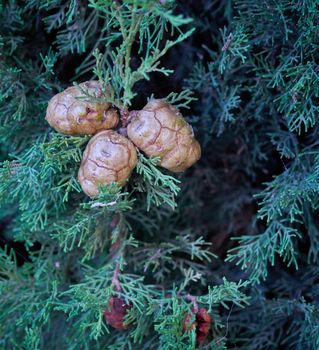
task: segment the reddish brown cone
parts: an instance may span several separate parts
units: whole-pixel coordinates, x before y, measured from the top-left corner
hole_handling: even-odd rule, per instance
[[[193,315],[191,314],[187,314],[184,321],[184,330],[187,330],[192,331],[195,326],[196,332],[196,339],[198,344],[201,344],[208,336],[212,321],[210,316],[206,309],[205,308],[201,308],[196,313],[193,308],[192,310],[195,315],[195,320],[191,323],[190,323]]]
[[[125,325],[124,323],[127,312],[131,309],[132,305],[127,303],[120,298],[118,297],[111,297],[109,300],[107,309],[105,310],[104,315],[106,321],[109,325],[118,330],[125,330],[129,328],[129,325]]]

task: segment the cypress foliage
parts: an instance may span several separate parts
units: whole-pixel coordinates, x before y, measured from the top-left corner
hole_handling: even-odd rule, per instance
[[[152,0],[27,0],[9,0],[0,4],[0,343],[0,349],[164,349],[236,349],[245,350],[290,349],[315,350],[319,348],[319,234],[318,209],[319,175],[318,114],[319,110],[318,47],[319,0],[200,0],[196,1]],[[162,98],[180,109],[193,128],[202,148],[202,159],[183,174],[173,174],[159,167],[157,158],[149,158],[139,151],[137,165],[127,185],[121,188],[114,184],[102,186],[99,197],[91,199],[84,194],[77,180],[77,173],[89,136],[69,136],[54,132],[44,119],[47,105],[52,96],[69,86],[91,79],[99,80],[102,86],[112,87],[107,100],[122,112],[141,109],[151,97]],[[119,298],[128,306],[124,323],[128,330],[115,330],[103,318],[111,298]],[[196,327],[185,327],[185,319],[195,323],[194,311],[204,307],[212,318],[208,339],[199,345],[196,339]]]

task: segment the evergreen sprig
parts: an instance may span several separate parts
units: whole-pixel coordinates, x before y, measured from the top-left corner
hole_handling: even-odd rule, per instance
[[[137,191],[146,193],[147,210],[150,210],[151,206],[154,205],[158,206],[164,203],[168,205],[174,210],[176,206],[175,197],[181,189],[177,186],[180,182],[179,180],[169,175],[164,174],[158,169],[157,165],[159,161],[158,157],[147,158],[141,153],[139,153],[139,160],[137,165],[136,172],[141,175],[143,180],[137,179],[135,187]]]

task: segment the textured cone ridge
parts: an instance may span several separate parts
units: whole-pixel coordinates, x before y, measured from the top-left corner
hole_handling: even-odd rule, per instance
[[[91,197],[98,195],[98,185],[103,185],[115,182],[122,187],[126,183],[132,171],[137,163],[137,155],[135,147],[130,140],[119,134],[114,131],[109,130],[100,132],[91,138],[84,152],[78,175],[78,179],[84,192]]]
[[[52,128],[61,133],[72,135],[77,135],[94,134],[101,130],[114,128],[118,123],[119,119],[117,111],[111,108],[112,107],[110,103],[91,102],[87,101],[91,98],[85,94],[98,98],[102,97],[102,90],[98,81],[88,81],[75,86],[70,87],[54,96],[49,102],[46,114],[46,119]]]
[[[161,158],[160,165],[165,168],[173,172],[182,172],[194,164],[201,157],[201,149],[199,143],[195,140],[192,128],[185,120],[180,112],[170,104],[163,100],[152,100],[140,111],[133,116],[130,123],[127,128],[128,136],[138,148],[147,155]]]

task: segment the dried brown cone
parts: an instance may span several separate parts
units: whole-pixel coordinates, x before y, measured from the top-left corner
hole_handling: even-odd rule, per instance
[[[108,304],[108,308],[105,310],[104,315],[106,321],[109,325],[118,330],[125,330],[129,328],[130,326],[125,324],[125,317],[128,311],[131,309],[132,305],[127,303],[120,298],[118,297],[111,297],[109,300]]]
[[[184,321],[184,327],[183,325],[184,330],[188,330],[191,331],[195,328],[196,336],[196,340],[198,344],[202,344],[206,339],[208,337],[211,326],[212,321],[211,317],[205,308],[200,308],[197,312],[193,309],[192,308],[193,315],[191,314],[187,314]],[[194,314],[195,318],[193,322],[191,322]]]
[[[140,111],[132,113],[131,121],[127,128],[128,136],[139,149],[149,156],[160,157],[160,161],[159,165],[173,172],[182,172],[194,164],[201,157],[201,149],[199,144],[194,137],[193,129],[185,120],[180,112],[173,106],[163,100],[152,100]]]
[[[86,95],[93,96],[97,99],[101,98],[103,94],[101,87],[98,81],[88,81],[75,86],[70,87],[54,96],[49,102],[45,118],[53,129],[62,133],[72,135],[79,135],[94,134],[99,131],[114,128],[118,123],[119,119],[117,111],[113,109],[111,103],[102,103],[97,100],[93,102],[89,101],[90,97]]]
[[[137,163],[137,155],[135,147],[131,141],[114,131],[110,130],[100,132],[91,138],[84,152],[78,174],[78,178],[83,190],[88,196],[93,197],[98,195],[98,185],[103,185],[115,182],[120,186],[125,185]]]

